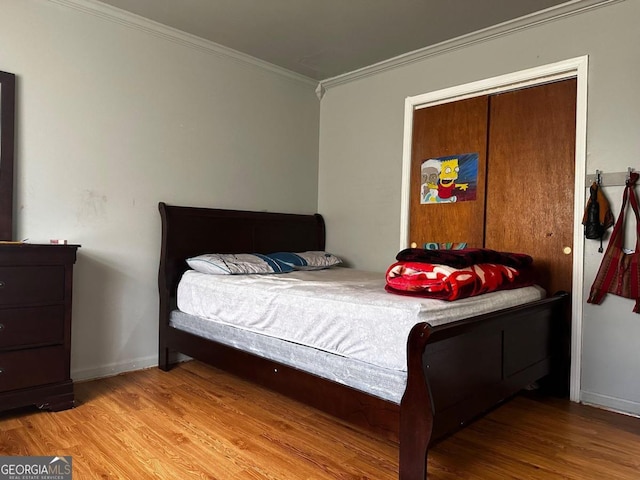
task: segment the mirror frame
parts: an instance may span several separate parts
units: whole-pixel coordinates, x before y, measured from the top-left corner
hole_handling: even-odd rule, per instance
[[[0,71],[0,241],[11,241],[13,236],[13,176],[15,136],[15,75],[10,73]]]

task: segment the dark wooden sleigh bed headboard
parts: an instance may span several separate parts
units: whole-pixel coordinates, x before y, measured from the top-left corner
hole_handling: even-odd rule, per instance
[[[174,206],[159,202],[159,208],[162,224],[161,256],[159,270],[159,285],[162,306],[163,296],[169,307],[175,294],[178,282],[187,267],[185,259],[202,253],[271,253],[279,251],[291,251],[296,252],[325,249],[325,227],[323,218],[320,214],[305,215]]]

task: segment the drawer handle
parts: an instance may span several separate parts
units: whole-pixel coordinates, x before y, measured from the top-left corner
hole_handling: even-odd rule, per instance
[[[0,332],[2,332],[5,328],[4,324],[0,323]]]
[[[0,367],[0,374],[4,373],[4,368]]]
[[[5,282],[0,280],[0,288],[4,288],[5,284]]]

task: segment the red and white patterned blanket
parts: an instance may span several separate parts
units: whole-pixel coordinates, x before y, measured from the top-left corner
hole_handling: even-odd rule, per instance
[[[461,268],[457,268],[442,264],[406,261],[399,261],[390,266],[386,273],[386,290],[393,293],[426,297],[446,300],[450,301],[482,294],[498,290],[510,289],[533,285],[533,278],[529,267],[520,268],[494,263],[478,263]]]

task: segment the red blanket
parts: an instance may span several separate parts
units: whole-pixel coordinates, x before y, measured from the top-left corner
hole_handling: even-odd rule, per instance
[[[529,268],[516,268],[511,266],[494,263],[480,263],[460,268],[455,268],[447,265],[406,261],[400,261],[390,266],[386,273],[386,290],[393,293],[426,297],[446,300],[450,301],[482,294],[498,290],[517,288],[533,284],[532,276]]]

